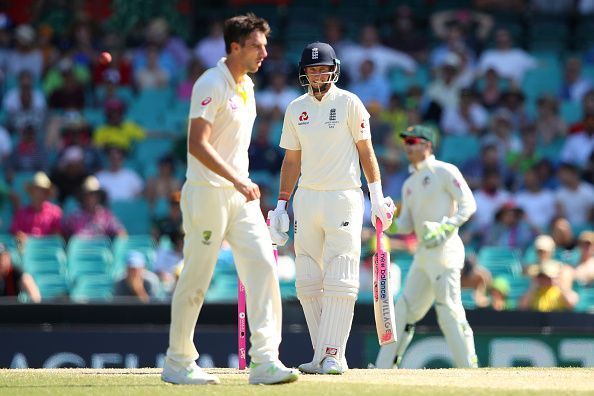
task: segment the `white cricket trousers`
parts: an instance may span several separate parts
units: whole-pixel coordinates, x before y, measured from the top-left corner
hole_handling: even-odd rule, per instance
[[[184,242],[184,267],[176,286],[172,301],[171,322],[167,359],[174,364],[184,365],[196,360],[199,355],[193,341],[195,327],[214,269],[222,241],[226,239],[231,246],[237,271],[246,289],[247,318],[251,334],[249,353],[253,362],[262,363],[278,359],[278,350],[281,339],[282,311],[281,298],[277,273],[270,235],[259,205],[259,200],[246,202],[245,197],[233,188],[220,188],[192,185],[186,182],[182,188],[181,203],[185,236]],[[234,289],[230,297],[236,298]]]

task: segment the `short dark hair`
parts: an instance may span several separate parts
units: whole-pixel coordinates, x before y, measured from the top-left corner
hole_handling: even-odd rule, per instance
[[[236,42],[243,46],[247,37],[254,31],[260,31],[268,37],[271,30],[269,24],[265,19],[258,17],[252,13],[248,13],[245,15],[240,15],[227,19],[224,23],[224,34],[225,48],[228,55],[231,51],[231,43]]]

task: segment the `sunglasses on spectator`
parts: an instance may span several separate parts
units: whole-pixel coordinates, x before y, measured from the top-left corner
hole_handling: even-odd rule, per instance
[[[406,145],[416,145],[418,144],[427,141],[424,139],[419,137],[407,136],[409,137],[404,137],[404,139],[403,140]]]

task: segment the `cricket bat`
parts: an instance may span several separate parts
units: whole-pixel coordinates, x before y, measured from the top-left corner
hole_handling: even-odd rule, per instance
[[[380,346],[392,343],[396,341],[396,336],[395,332],[396,328],[393,299],[389,272],[390,266],[390,261],[389,252],[385,250],[382,245],[383,229],[381,220],[376,217],[376,253],[373,257],[373,283],[374,305],[374,311],[377,334]]]
[[[246,348],[246,299],[245,288],[242,282],[238,278],[238,366],[239,370],[245,370],[247,365]]]

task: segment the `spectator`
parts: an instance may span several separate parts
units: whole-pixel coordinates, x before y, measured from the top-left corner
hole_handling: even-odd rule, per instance
[[[185,79],[181,81],[177,88],[177,99],[186,102],[190,102],[191,95],[194,83],[198,78],[205,70],[203,66],[197,58],[192,58],[189,62],[187,68],[186,75]]]
[[[500,84],[500,79],[496,69],[490,68],[485,71],[483,77],[484,81],[484,85],[479,89],[479,93],[480,101],[487,110],[491,111],[497,108],[501,104],[502,90]]]
[[[577,244],[571,225],[565,217],[559,216],[555,216],[550,223],[549,232],[555,243],[558,254],[555,255],[558,257],[564,262],[573,264],[569,258]]]
[[[465,87],[460,92],[460,99],[457,106],[446,108],[441,117],[441,128],[446,134],[453,135],[472,135],[477,136],[481,135],[486,128],[488,123],[488,114],[485,108],[477,102],[474,91]]]
[[[98,172],[96,176],[100,183],[102,189],[106,191],[109,201],[126,200],[131,200],[137,197],[142,193],[144,185],[143,181],[139,175],[133,170],[127,167],[124,167],[125,155],[124,151],[118,148],[112,147],[107,151],[108,157],[108,168]]]
[[[276,144],[272,144],[271,133],[272,124],[271,120],[261,116],[256,127],[256,134],[248,149],[249,162],[250,166],[250,174],[258,172],[263,172],[267,173],[265,177],[276,175],[279,171],[283,161],[283,155],[282,151]]]
[[[154,274],[146,269],[146,260],[143,254],[138,251],[130,251],[127,258],[127,271],[125,276],[114,284],[114,296],[119,297],[135,297],[141,302],[146,303],[158,296],[159,288],[159,278]]]
[[[173,234],[181,229],[182,225],[182,218],[180,204],[181,193],[179,191],[171,193],[169,197],[169,210],[165,217],[154,219],[152,233],[155,239],[160,241],[161,237]]]
[[[445,27],[438,27],[439,31],[438,36],[442,43],[435,48],[431,53],[430,58],[430,65],[433,70],[438,70],[443,64],[449,55],[449,54],[454,53],[468,62],[464,67],[468,67],[472,70],[476,61],[475,57],[476,53],[467,46],[464,33],[460,25],[455,23]],[[438,13],[432,15],[432,24],[434,21],[433,16],[437,15]]]
[[[119,78],[117,83],[119,87],[129,87],[133,85],[133,67],[131,59],[122,47],[121,41],[122,39],[116,32],[109,32],[103,36],[103,48],[111,54],[112,58],[111,62],[108,63],[99,61],[94,61],[93,74],[93,82],[97,85],[104,83],[105,74],[106,70],[111,69],[118,71]]]
[[[390,22],[390,32],[384,41],[387,46],[407,54],[414,58],[417,62],[425,63],[429,46],[427,38],[421,29],[418,27],[414,18],[414,14],[410,7],[406,5],[399,5],[396,9],[394,14]],[[331,43],[335,49],[336,47]]]
[[[170,76],[167,70],[159,64],[159,50],[157,46],[153,45],[146,45],[146,64],[138,68],[135,72],[135,81],[139,90],[166,88],[168,85],[170,80]]]
[[[50,180],[46,174],[42,172],[36,172],[31,181],[27,183],[26,189],[31,201],[29,205],[16,211],[11,224],[10,231],[21,244],[25,242],[28,236],[45,236],[61,233],[62,209],[49,201],[51,195],[52,185]]]
[[[180,38],[171,34],[171,30],[166,19],[161,17],[159,17],[152,20],[148,25],[146,34],[148,42],[158,47],[167,57],[172,59],[177,70],[179,70],[186,67],[191,58],[191,54],[184,41]]]
[[[556,207],[558,215],[566,217],[573,227],[585,225],[592,221],[592,214],[594,207],[594,186],[586,182],[581,181],[578,168],[570,164],[562,164],[559,168],[558,175],[561,185],[556,192]]]
[[[540,141],[545,145],[553,143],[557,140],[565,138],[567,131],[567,126],[565,122],[559,114],[559,103],[553,96],[547,95],[543,95],[537,100],[538,107],[537,109],[538,113],[536,121],[536,129]]]
[[[258,107],[264,116],[270,116],[274,119],[281,119],[289,103],[301,95],[301,93],[292,86],[287,85],[287,75],[280,73],[275,73],[270,76],[270,85],[265,89],[256,93],[256,102]]]
[[[531,168],[524,173],[523,178],[523,189],[516,194],[514,199],[518,205],[525,211],[528,222],[542,233],[546,230],[555,215],[555,197],[553,192],[543,189],[539,178],[534,168]]]
[[[298,72],[297,65],[287,59],[285,49],[282,42],[278,40],[271,40],[267,48],[268,54],[265,62],[262,63],[260,70],[256,75],[263,88],[268,88],[272,84],[272,80],[275,75],[281,75],[287,77],[296,76]],[[260,104],[258,100],[258,105]]]
[[[449,53],[442,63],[440,68],[436,75],[435,79],[431,81],[425,92],[424,104],[425,112],[425,118],[437,122],[441,120],[443,109],[457,107],[461,90],[465,84],[459,79],[460,69],[462,65],[460,57],[453,53]]]
[[[63,82],[49,94],[49,108],[55,110],[77,110],[81,111],[85,106],[85,89],[83,85],[76,76],[74,68],[74,64],[72,60],[68,58],[63,58],[58,64],[58,68],[61,74]]]
[[[13,151],[5,169],[6,175],[8,180],[12,180],[13,176],[15,172],[26,172],[45,171],[47,164],[47,155],[45,150],[38,140],[37,135],[37,131],[33,124],[26,124],[20,132],[21,138]]]
[[[93,141],[96,146],[102,148],[116,147],[127,151],[131,149],[134,143],[145,138],[145,132],[139,125],[132,121],[124,120],[125,105],[120,99],[113,99],[105,102],[105,110],[107,122],[106,124],[98,127],[93,137]]]
[[[346,37],[345,32],[344,23],[337,17],[330,16],[329,18],[325,18],[324,23],[324,32],[325,42],[332,46],[340,59],[343,59],[343,52],[356,45],[353,41]],[[264,65],[269,61],[267,60]]]
[[[582,61],[577,57],[571,57],[566,60],[565,65],[562,85],[559,94],[559,98],[564,101],[568,101],[581,102],[586,93],[593,88],[592,83],[587,79],[582,76]]]
[[[491,130],[489,133],[482,137],[482,144],[496,145],[499,159],[503,162],[509,152],[516,152],[520,151],[522,146],[521,141],[514,132],[513,125],[513,114],[507,109],[501,108],[494,112],[491,119]]]
[[[106,236],[113,238],[117,236],[126,236],[126,231],[118,219],[107,209],[103,205],[105,198],[105,194],[101,189],[99,182],[95,176],[89,176],[82,185],[80,196],[80,208],[65,218],[63,229],[65,237],[68,238],[74,235],[87,237]]]
[[[167,246],[160,245],[156,253],[155,266],[154,265],[155,272],[158,276],[166,292],[172,292],[175,282],[175,272],[176,268],[183,259],[184,234],[180,228],[168,234],[171,244]]]
[[[497,246],[513,248],[517,248],[523,250],[531,243],[534,237],[534,232],[526,221],[524,211],[511,201],[502,206],[497,212],[495,216],[495,223],[484,236],[482,245],[491,246]]]
[[[221,21],[213,21],[210,26],[209,34],[198,42],[194,50],[196,56],[205,68],[210,68],[215,67],[219,59],[226,56],[226,52],[225,43],[223,35],[223,27]]]
[[[3,102],[3,109],[7,114],[8,128],[13,131],[20,130],[26,122],[35,124],[38,128],[42,126],[45,120],[46,104],[45,96],[42,91],[34,87],[34,78],[31,72],[27,70],[22,70],[18,76],[18,86],[8,91],[4,97]]]
[[[503,92],[501,99],[501,108],[509,111],[511,118],[512,128],[517,131],[532,123],[525,108],[525,94],[518,88],[512,87]]]
[[[11,259],[11,255],[4,244],[0,243],[0,297],[13,297],[15,298],[22,292],[26,293],[31,302],[38,303],[41,301],[41,296],[38,288],[33,278],[29,274],[14,266]]]
[[[395,137],[392,142],[397,142],[400,138],[397,132],[405,129],[412,124],[408,122],[407,112],[402,99],[400,95],[396,93],[392,93],[389,100],[387,108],[383,109],[379,116],[379,120],[389,125],[391,130]],[[374,135],[372,137],[372,141],[374,145],[378,145],[385,144],[385,142],[376,140]]]
[[[461,287],[464,288],[473,290],[473,299],[477,307],[482,308],[488,306],[489,302],[487,295],[491,282],[491,272],[478,264],[474,255],[467,255],[464,261],[464,265],[461,272]]]
[[[510,200],[510,195],[508,191],[503,188],[501,173],[495,168],[485,170],[482,179],[481,188],[473,192],[477,205],[477,209],[471,221],[474,227],[476,225],[479,229],[487,231],[493,225],[495,218],[495,214],[504,204]]]
[[[11,138],[9,133],[7,129],[0,125],[0,164],[4,167],[6,167],[12,151],[13,147]]]
[[[345,65],[345,70],[352,82],[360,80],[360,65],[367,59],[372,60],[375,66],[376,73],[384,77],[388,77],[389,70],[393,68],[399,68],[404,70],[408,73],[413,73],[417,67],[416,63],[413,58],[406,54],[384,46],[379,41],[378,33],[376,27],[372,25],[366,25],[361,28],[360,35],[360,43],[345,48],[341,50],[341,58],[350,60]]]
[[[366,59],[360,63],[359,74],[359,79],[350,84],[348,89],[359,97],[365,106],[368,106],[373,103],[378,103],[382,109],[387,107],[390,97],[390,82],[387,76],[376,72],[374,62],[370,59]]]
[[[580,252],[579,260],[574,270],[574,279],[580,284],[590,286],[594,285],[594,231],[582,231],[578,238],[579,254]]]
[[[36,34],[34,29],[29,25],[18,25],[15,31],[15,48],[6,59],[6,74],[7,78],[16,78],[22,70],[29,70],[35,80],[39,80],[42,76],[43,62],[43,56],[40,50],[36,48]]]
[[[577,132],[567,137],[563,146],[560,156],[562,162],[575,164],[578,168],[584,168],[590,157],[594,151],[594,113],[585,115],[583,123],[583,130]]]
[[[555,242],[551,236],[545,234],[541,234],[535,238],[533,246],[537,256],[535,263],[530,263],[523,266],[523,273],[529,276],[533,277],[537,276],[544,266],[551,266],[557,270],[556,282],[562,289],[571,289],[573,282],[573,268],[570,266],[554,259],[555,250],[557,249]]]
[[[453,10],[447,10],[436,12],[431,15],[431,26],[434,34],[442,40],[447,38],[450,33],[451,29],[455,28],[459,30],[459,34],[466,44],[476,53],[482,51],[482,44],[488,37],[494,24],[493,16],[473,10],[463,9],[455,9]]]
[[[51,174],[51,179],[58,191],[58,201],[62,206],[69,197],[75,197],[80,190],[84,181],[90,174],[85,167],[84,160],[84,150],[79,146],[68,146],[58,158],[57,163]]]
[[[61,144],[62,150],[58,153],[57,162],[61,161],[63,155],[69,147],[74,146],[81,148],[83,152],[83,159],[85,170],[89,173],[97,172],[103,166],[101,155],[98,148],[93,145],[91,139],[91,127],[79,112],[74,111],[65,113],[62,117],[60,124],[62,128],[60,132],[61,134]]]
[[[159,159],[158,166],[158,174],[148,179],[146,185],[145,195],[150,205],[154,205],[159,199],[169,199],[171,194],[181,189],[181,181],[176,177],[175,170],[175,163],[173,157],[169,155],[167,155]]]
[[[403,164],[402,157],[403,154],[395,149],[388,149],[378,155],[379,164],[381,169],[383,187],[384,195],[392,198],[396,201],[401,199],[401,193],[404,182],[409,174],[408,168]]]
[[[519,150],[513,148],[508,151],[506,155],[506,164],[510,170],[519,176],[521,176],[528,170],[536,165],[541,160],[541,155],[537,150],[537,144],[538,140],[536,131],[533,126],[528,125],[523,128],[521,136],[521,149]]]
[[[497,145],[493,143],[494,144],[483,144],[481,148],[481,152],[476,156],[468,160],[462,165],[461,170],[470,187],[473,191],[481,187],[483,184],[484,175],[488,172],[495,171],[500,174],[500,186],[502,187],[511,184],[513,175],[509,171],[505,165],[500,159]]]
[[[495,32],[495,48],[486,51],[481,55],[478,66],[479,72],[483,73],[490,68],[494,68],[501,77],[512,80],[515,85],[521,85],[525,72],[538,66],[536,59],[520,48],[514,48],[512,36],[507,29],[501,28]]]
[[[512,304],[509,300],[509,293],[511,288],[508,280],[505,277],[499,276],[494,278],[489,288],[490,301],[490,305],[493,310],[497,311],[501,311],[508,310],[512,308]]]
[[[571,310],[577,305],[579,298],[578,294],[571,289],[563,288],[559,283],[560,266],[554,262],[548,262],[538,266],[538,273],[533,276],[531,284],[529,288],[519,301],[518,308],[524,310],[532,310],[542,312],[564,311]]]

